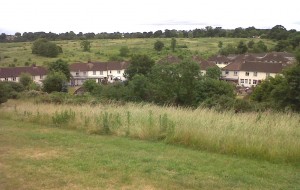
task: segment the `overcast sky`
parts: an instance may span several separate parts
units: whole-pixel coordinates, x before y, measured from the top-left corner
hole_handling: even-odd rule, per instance
[[[282,25],[288,29],[295,29],[300,31],[300,15],[298,11],[300,6],[300,0],[255,0],[249,1],[235,0],[164,0],[86,0],[5,0],[1,2],[0,17],[0,33],[13,34],[16,32],[37,32],[39,31],[61,33],[69,31],[80,32],[92,32],[96,33],[105,32],[138,32],[162,30],[169,29],[188,30],[207,26],[220,27],[227,29],[233,29],[239,27],[245,28],[251,26],[258,28],[271,28],[276,25]]]

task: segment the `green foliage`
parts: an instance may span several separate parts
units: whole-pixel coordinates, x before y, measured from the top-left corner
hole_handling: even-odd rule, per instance
[[[164,45],[164,43],[162,41],[158,40],[154,43],[154,49],[157,51],[161,51],[163,49]]]
[[[258,102],[262,102],[266,103],[273,108],[280,110],[290,110],[299,112],[300,110],[300,66],[299,64],[295,64],[295,65],[288,68],[283,72],[283,76],[277,75],[275,78],[271,77],[264,81],[259,85],[255,89],[251,96],[251,99]]]
[[[0,104],[1,104],[7,101],[8,99],[8,95],[9,89],[8,85],[7,85],[4,83],[0,81]]]
[[[254,40],[250,40],[247,45],[249,49],[252,49],[255,43]]]
[[[98,85],[96,81],[91,79],[92,80],[86,80],[83,84],[83,86],[85,90],[86,91],[92,94],[97,95],[95,94],[100,94],[102,89],[100,85],[99,84]]]
[[[122,57],[127,57],[129,55],[130,51],[128,47],[126,46],[122,46],[119,50],[120,53],[118,54]]]
[[[200,104],[206,100],[209,99],[213,100],[215,99],[219,99],[216,97],[221,96],[227,97],[230,98],[235,98],[233,85],[230,84],[224,81],[221,81],[209,78],[206,78],[206,79],[198,81],[195,87],[196,93],[197,93],[196,97],[196,101],[199,105]]]
[[[260,41],[254,44],[253,47],[252,52],[255,53],[263,53],[268,51],[268,48],[263,41],[260,40]]]
[[[287,51],[291,51],[292,47],[289,42],[290,41],[285,40],[281,40],[279,41],[278,41],[274,48],[274,50],[278,52]]]
[[[15,99],[19,98],[19,93],[25,90],[22,84],[14,82],[8,81],[0,81],[0,104],[5,102],[9,99]]]
[[[221,41],[218,42],[218,47],[221,49],[223,46],[223,42]]]
[[[33,83],[32,76],[28,73],[21,73],[19,80],[20,84],[22,84],[27,90],[29,89],[31,84]]]
[[[176,40],[177,39],[173,38],[171,40],[171,46],[172,52],[175,52],[176,44]]]
[[[53,72],[49,73],[43,82],[43,91],[50,93],[53,92],[61,92],[64,84],[68,81],[67,80],[64,74],[60,72]]]
[[[74,111],[70,110],[64,110],[66,111],[57,112],[52,116],[52,120],[53,124],[57,127],[67,126],[70,121],[75,119],[76,114],[75,113]]]
[[[242,41],[240,41],[237,47],[237,49],[236,53],[241,54],[245,54],[248,50],[248,48],[246,44]]]
[[[207,77],[213,79],[220,79],[220,77],[222,73],[221,69],[218,67],[211,67],[207,68],[205,77]]]
[[[32,47],[32,53],[35,54],[47,57],[57,57],[58,55],[58,54],[62,52],[62,48],[58,46],[54,43],[42,38],[35,40]]]
[[[130,80],[134,77],[134,75],[138,74],[147,75],[150,71],[154,64],[154,62],[148,55],[142,54],[144,55],[133,55],[131,59],[130,64],[126,70],[125,73],[125,77]]]
[[[224,47],[219,50],[219,52],[221,55],[225,55],[226,56],[230,54],[235,54],[237,50],[236,47],[232,44],[230,43],[228,44]]]
[[[80,43],[80,45],[83,50],[83,51],[88,52],[90,51],[91,46],[91,42],[87,40],[82,40]]]
[[[67,62],[62,60],[63,59],[58,59],[57,61],[50,63],[48,68],[49,72],[53,73],[54,72],[60,72],[64,74],[68,82],[72,76],[70,72],[69,66]]]

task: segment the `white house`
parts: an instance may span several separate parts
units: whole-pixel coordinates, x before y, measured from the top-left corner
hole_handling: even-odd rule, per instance
[[[117,80],[122,81],[126,80],[126,79],[123,75],[129,63],[127,62],[91,62],[89,63],[75,63],[70,65],[70,71],[73,78],[71,80],[70,84],[73,85],[81,85],[83,84],[85,80],[92,79],[99,83],[104,82],[102,81],[111,83]]]
[[[232,81],[236,83],[241,86],[248,87],[255,86],[260,83],[267,78],[271,76],[274,77],[282,71],[284,67],[282,63],[259,62],[254,62],[248,61],[250,62],[242,62],[240,63],[236,62],[231,64],[227,66],[222,69],[222,79],[228,81]]]
[[[46,78],[47,74],[47,69],[43,67],[39,66],[31,65],[33,66],[21,67],[12,67],[0,68],[0,81],[8,81],[19,82],[20,76],[23,73],[27,73],[31,75],[34,82],[41,84],[42,80]]]

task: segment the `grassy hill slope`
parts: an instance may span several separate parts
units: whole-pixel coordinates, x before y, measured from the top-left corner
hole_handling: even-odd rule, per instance
[[[78,131],[46,127],[34,124],[0,119],[0,189],[12,190],[17,189],[105,189],[300,189],[300,178],[299,167],[286,164],[273,164],[268,162],[203,152],[157,142],[150,142],[110,136],[89,135]]]
[[[87,62],[88,60],[95,61],[107,61],[112,56],[119,54],[119,50],[122,46],[126,46],[130,49],[130,53],[144,53],[149,54],[152,58],[156,60],[167,55],[167,54],[171,53],[170,47],[171,43],[171,39],[162,38],[158,40],[164,41],[165,48],[162,52],[158,53],[153,49],[154,43],[159,39],[121,39],[111,40],[103,39],[91,40],[91,52],[83,52],[80,46],[80,40],[60,41],[55,41],[58,45],[62,47],[63,51],[64,52],[57,57],[67,61],[70,63],[81,61],[82,62]],[[17,66],[21,66],[34,64],[41,65],[46,65],[50,62],[54,61],[58,58],[47,58],[31,54],[32,42],[21,42],[19,43],[0,43],[0,66],[3,67],[13,64]],[[188,49],[194,54],[197,54],[206,57],[210,56],[218,52],[218,42],[222,41],[224,46],[229,43],[237,44],[241,40],[247,42],[252,39],[228,38],[196,38],[192,39],[186,38],[177,38],[177,46],[185,46],[188,48],[177,48],[177,54],[185,54]],[[269,48],[273,47],[275,43],[269,40],[263,40]],[[254,39],[255,43],[260,39]]]

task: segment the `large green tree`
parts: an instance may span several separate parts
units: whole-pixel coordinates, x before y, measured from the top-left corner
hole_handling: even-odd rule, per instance
[[[82,40],[80,44],[80,45],[84,52],[85,51],[87,52],[90,51],[91,46],[91,42],[87,40]]]
[[[68,82],[72,76],[70,72],[69,66],[67,62],[61,59],[58,59],[57,61],[50,63],[48,68],[49,72],[60,72],[64,74]]]
[[[50,73],[49,73],[43,82],[43,91],[50,93],[53,92],[62,92],[63,90],[64,85],[66,84],[67,80],[65,76],[62,72],[52,72]]]
[[[29,73],[21,73],[19,81],[24,87],[24,88],[28,90],[32,82],[33,82],[32,77]]]
[[[154,65],[154,60],[151,59],[148,55],[142,54],[140,55],[133,55],[131,59],[130,64],[126,70],[125,71],[124,75],[127,79],[131,80],[136,74],[145,75],[147,75],[150,71],[151,69]]]
[[[47,40],[48,39],[41,38],[34,41],[32,48],[32,53],[35,54],[47,57],[57,57],[59,53],[62,53],[62,48],[58,46],[54,43]]]
[[[157,40],[154,45],[154,49],[157,51],[161,51],[163,49],[164,45],[164,43],[162,41],[158,40]]]

